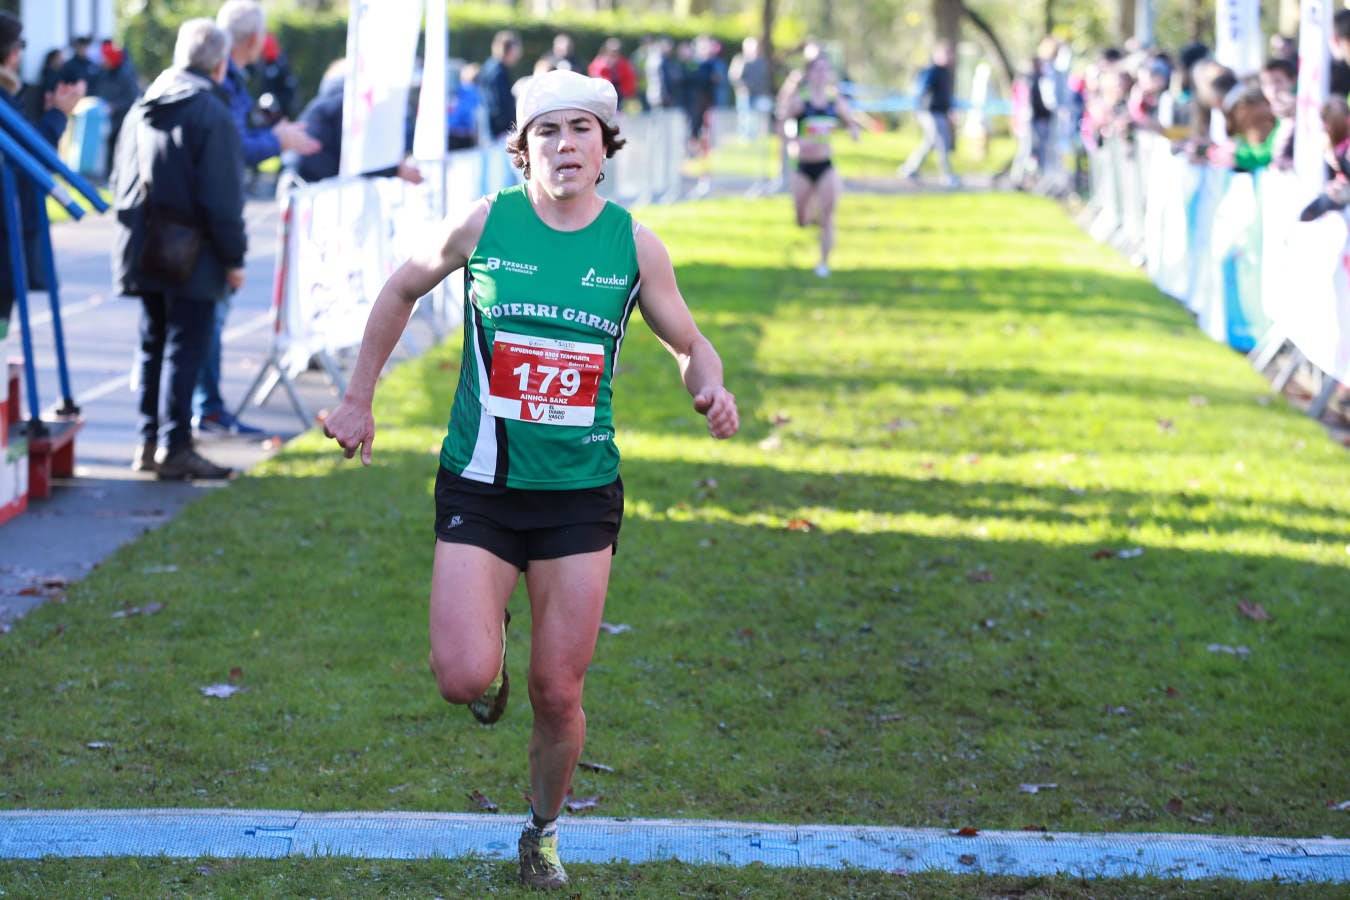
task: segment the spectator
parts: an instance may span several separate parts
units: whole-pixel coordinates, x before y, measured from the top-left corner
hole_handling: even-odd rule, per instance
[[[728,72],[728,78],[734,88],[740,134],[747,139],[753,139],[765,133],[773,108],[772,74],[768,60],[763,56],[759,39],[749,35],[743,40],[741,52],[732,59]]]
[[[308,183],[338,176],[340,169],[343,129],[343,104],[347,64],[344,57],[331,62],[322,79],[318,93],[301,114],[299,122],[305,126],[308,134],[315,138],[320,147],[316,153],[300,156],[296,168],[296,174]],[[396,176],[414,184],[421,183],[423,179],[411,156],[406,154],[396,166],[360,173],[368,177]]]
[[[554,36],[550,51],[546,56],[549,61],[549,70],[581,71],[582,67],[580,61],[575,55],[573,38],[568,33],[560,32]]]
[[[487,115],[490,139],[494,142],[503,142],[513,126],[515,99],[511,91],[513,83],[512,69],[518,62],[522,53],[521,41],[517,33],[509,30],[501,30],[494,35],[490,58],[483,63],[478,76],[478,83]]]
[[[923,135],[920,143],[899,170],[898,174],[902,179],[913,180],[929,154],[935,151],[944,185],[951,187],[959,186],[959,181],[951,168],[950,155],[954,147],[954,132],[952,118],[954,91],[953,57],[950,43],[941,39],[932,48],[929,65],[920,72],[916,85],[916,108]]]
[[[1350,200],[1350,105],[1344,97],[1334,97],[1325,101],[1320,111],[1323,125],[1324,157],[1331,177],[1323,192],[1300,213],[1300,221],[1311,221],[1326,213],[1343,210]]]
[[[124,118],[141,93],[138,76],[127,52],[106,39],[101,46],[101,70],[92,84],[92,92],[107,104],[109,119],[109,133],[107,145],[107,169],[110,179],[115,147]]]
[[[604,43],[600,51],[587,68],[586,75],[603,78],[613,84],[618,94],[621,108],[625,100],[637,97],[637,72],[622,51],[622,46],[619,38],[609,38]]]
[[[1340,8],[1334,12],[1331,41],[1331,62],[1329,76],[1329,94],[1343,96],[1350,94],[1350,9]]]
[[[246,68],[260,59],[266,35],[265,21],[261,5],[253,0],[227,0],[217,14],[216,23],[231,36],[227,73],[223,84],[241,141],[243,166],[251,168],[288,150],[303,155],[317,152],[320,148],[318,142],[308,135],[304,125],[283,118],[270,128],[252,127],[248,121],[255,104],[248,88]],[[226,409],[220,388],[222,337],[231,303],[227,296],[215,305],[215,327],[202,362],[196,395],[198,411],[198,428],[201,432],[220,435],[258,436],[262,430],[244,423]]]
[[[54,48],[45,53],[39,77],[39,81],[43,97],[49,94],[56,88],[59,81],[60,71],[66,59],[65,50],[61,48]]]
[[[260,59],[252,65],[256,71],[260,90],[259,103],[263,103],[263,98],[270,96],[273,101],[269,104],[282,118],[293,118],[296,113],[296,96],[298,81],[292,70],[288,56],[273,33],[269,32],[265,35]]]
[[[680,106],[684,90],[683,84],[685,71],[676,58],[673,42],[668,38],[663,37],[655,40],[651,51],[645,61],[647,88],[647,99],[649,107],[654,109],[673,108]]]
[[[160,480],[225,479],[233,473],[196,452],[192,427],[192,392],[214,326],[215,308],[228,291],[242,287],[247,239],[243,218],[243,170],[240,138],[222,88],[229,63],[230,35],[208,18],[184,21],[178,32],[173,65],[159,76],[129,113],[118,144],[113,188],[117,230],[112,261],[121,293],[141,298],[140,407],[141,441],[134,454],[133,469],[156,472]],[[161,374],[168,361],[167,435],[163,456],[158,458]],[[179,242],[155,240],[155,234],[168,234],[170,226],[181,234],[195,234],[200,244],[196,254]]]
[[[1255,172],[1269,165],[1273,155],[1273,141],[1276,130],[1276,119],[1269,103],[1258,85],[1250,82],[1244,82],[1232,87],[1224,99],[1222,104],[1229,141],[1212,146],[1206,154],[1211,164],[1230,168],[1240,172]]]
[[[708,126],[708,114],[714,105],[719,76],[718,69],[713,60],[715,43],[708,35],[699,35],[692,44],[682,43],[680,47],[681,59],[685,66],[684,89],[684,106],[689,122],[689,156],[705,159],[710,150],[710,134]]]
[[[448,115],[447,124],[449,150],[469,149],[477,146],[479,138],[479,121],[483,106],[482,99],[476,81],[481,67],[475,63],[467,63],[459,71],[453,103]]]
[[[1273,57],[1266,62],[1258,76],[1261,88],[1277,120],[1276,133],[1273,144],[1271,165],[1278,169],[1287,170],[1293,167],[1294,122],[1296,109],[1295,93],[1297,78],[1297,64],[1284,57]]]
[[[58,75],[58,80],[67,83],[84,82],[87,88],[91,86],[100,73],[100,67],[98,63],[90,58],[89,53],[93,38],[89,36],[79,36],[72,40],[72,55],[63,63]]]
[[[23,26],[20,19],[7,11],[0,10],[0,101],[8,104],[16,111],[22,113],[24,106],[21,94],[24,87],[19,70],[26,43],[22,35]],[[45,288],[44,269],[37,254],[39,225],[37,203],[46,201],[26,177],[18,176],[16,180],[29,286],[39,290]],[[77,82],[70,84],[57,84],[46,98],[45,109],[38,112],[35,122],[38,131],[47,142],[55,146],[65,128],[72,109],[84,96],[84,83]],[[14,300],[14,276],[8,251],[8,224],[0,215],[0,247],[7,248],[0,252],[0,320],[7,320]],[[0,196],[0,202],[11,202],[9,197]]]

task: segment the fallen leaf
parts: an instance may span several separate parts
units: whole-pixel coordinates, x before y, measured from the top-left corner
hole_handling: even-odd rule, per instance
[[[1092,558],[1097,560],[1111,558],[1115,558],[1115,551],[1104,549],[1098,549],[1092,554]]]
[[[1175,431],[1175,425],[1172,419],[1163,418],[1157,420],[1157,424],[1160,430],[1167,434]]]
[[[788,413],[780,411],[773,414],[770,419],[770,424],[775,426],[787,424],[787,423],[791,422],[791,417]]]
[[[977,856],[973,854],[961,854],[958,858],[959,863],[966,866],[974,866],[977,860]]]
[[[1180,690],[1170,685],[1164,687],[1164,692],[1166,696],[1173,697],[1180,696],[1181,692]]]
[[[794,531],[810,532],[814,527],[811,522],[803,518],[793,518],[787,524],[787,530]]]
[[[987,568],[981,567],[967,573],[967,580],[974,583],[984,583],[991,582],[995,579],[993,575]]]
[[[615,769],[609,766],[599,763],[582,761],[578,763],[578,767],[586,770],[603,773],[614,773]]]
[[[225,699],[230,697],[237,693],[248,691],[248,688],[229,684],[216,684],[199,688],[205,696],[209,697]]]
[[[1057,789],[1058,783],[1026,783],[1019,785],[1019,791],[1024,793],[1035,794],[1043,790]]]
[[[954,833],[954,836],[969,837],[978,836],[979,832],[976,828],[969,826],[965,826]]]
[[[1183,807],[1183,801],[1179,798],[1175,797],[1171,797],[1164,806],[1167,812],[1173,815],[1180,815]]]
[[[242,680],[243,675],[241,667],[232,667],[229,672],[229,680],[231,684],[236,684]]]
[[[1350,800],[1338,803],[1332,802],[1328,802],[1328,808],[1339,811],[1350,811]]]
[[[494,813],[499,811],[498,805],[481,792],[475,789],[467,795],[480,810]]]
[[[569,812],[578,812],[593,809],[598,806],[604,795],[602,794],[584,798],[577,798],[567,801],[564,805]]]
[[[1270,621],[1271,617],[1260,604],[1247,600],[1242,600],[1237,605],[1238,611],[1243,615],[1255,621]]]
[[[1020,830],[1032,832],[1047,832],[1048,830],[1047,826],[1040,824],[1035,824],[1022,826]],[[1049,840],[1052,839],[1048,837],[1045,839]]]
[[[627,624],[614,624],[602,621],[600,625],[600,630],[611,635],[624,633],[631,630],[631,626]]]

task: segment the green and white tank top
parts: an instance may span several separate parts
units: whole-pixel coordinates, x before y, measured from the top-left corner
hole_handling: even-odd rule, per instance
[[[460,378],[439,460],[444,467],[468,480],[495,487],[540,490],[574,489],[606,485],[618,477],[619,461],[612,421],[612,376],[638,295],[639,277],[632,219],[627,211],[609,201],[594,222],[575,232],[556,231],[537,217],[522,185],[498,192],[494,198],[481,237],[465,268],[464,334]]]

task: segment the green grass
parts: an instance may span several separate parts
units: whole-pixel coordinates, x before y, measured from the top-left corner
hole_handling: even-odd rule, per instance
[[[920,131],[912,123],[898,129],[879,131],[862,130],[858,143],[851,141],[845,132],[835,136],[832,147],[834,162],[846,179],[895,179],[897,167],[907,158],[920,140]],[[686,175],[701,175],[705,166],[714,178],[777,178],[780,172],[778,143],[767,138],[752,142],[734,135],[721,136],[706,163],[690,160],[685,165]],[[984,147],[958,134],[957,145],[952,157],[953,170],[960,176],[992,175],[1007,167],[1015,152],[1015,143],[1007,135],[993,135]],[[925,175],[937,175],[936,158],[930,156],[921,172]]]
[[[1350,553],[1350,459],[1316,424],[1275,397],[1241,357],[1201,336],[1186,313],[1111,252],[1086,239],[1052,202],[1024,195],[846,196],[843,201],[832,279],[813,278],[814,234],[793,229],[788,199],[712,201],[638,213],[671,247],[686,298],[725,358],[744,432],[729,443],[708,440],[658,343],[640,326],[626,343],[615,395],[629,504],[605,617],[632,630],[602,637],[587,683],[588,759],[614,767],[614,774],[577,773],[577,795],[605,795],[595,814],[962,828],[1346,837],[1344,742]],[[362,470],[311,433],[231,487],[195,501],[172,523],[119,551],[59,602],[33,612],[0,641],[0,808],[193,807],[475,811],[468,794],[480,790],[512,816],[523,809],[528,708],[518,701],[491,731],[440,701],[425,665],[434,458],[456,378],[457,340],[399,368],[380,388],[375,466]],[[509,866],[482,862],[209,862],[209,876],[187,862],[117,861],[0,862],[0,881],[34,897],[68,883],[76,894],[224,896],[274,894],[357,896],[473,893],[476,878],[509,892]],[[596,895],[662,897],[687,883],[693,896],[1262,896],[1258,884],[923,877],[670,867],[579,867]],[[519,667],[529,635],[525,601],[515,598],[511,659]],[[247,692],[219,701],[198,692],[234,671]],[[157,615],[113,618],[118,609],[164,603]],[[1281,896],[1335,896],[1321,888],[1284,889]],[[1270,613],[1262,622],[1238,611],[1245,601]],[[1031,795],[1021,783],[1059,785]]]

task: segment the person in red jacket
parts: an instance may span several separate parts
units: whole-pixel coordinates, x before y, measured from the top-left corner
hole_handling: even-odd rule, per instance
[[[588,66],[587,75],[605,79],[615,86],[620,102],[637,96],[638,82],[636,70],[630,61],[623,55],[620,40],[616,38],[609,38],[602,46],[601,50]]]

